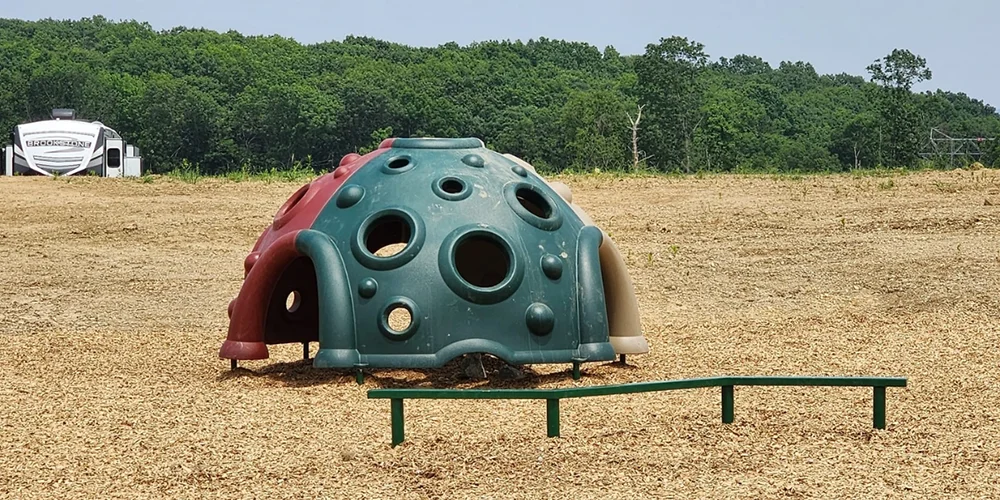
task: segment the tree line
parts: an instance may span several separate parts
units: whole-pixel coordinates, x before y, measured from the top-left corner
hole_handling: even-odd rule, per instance
[[[913,167],[925,162],[950,164],[952,157],[921,154],[934,151],[928,140],[932,126],[954,137],[1000,138],[1000,115],[994,107],[964,94],[945,91],[913,92],[913,86],[933,76],[924,58],[900,48],[869,64],[867,77],[846,74],[820,75],[808,62],[782,62],[776,67],[751,54],[712,60],[701,43],[682,37],[662,38],[638,55],[623,55],[610,47],[547,39],[413,47],[361,36],[308,45],[281,36],[256,36],[181,27],[158,31],[142,21],[112,22],[99,16],[74,21],[0,19],[0,125],[8,130],[22,122],[47,118],[52,108],[73,107],[81,118],[103,121],[140,147],[152,172],[165,172],[187,162],[207,173],[300,167],[329,171],[345,153],[372,151],[383,138],[416,136],[479,137],[491,148],[517,155],[550,172],[569,169],[648,170],[667,172],[722,171],[829,171],[878,167]],[[983,155],[955,159],[1000,165],[1000,140],[983,140],[967,148]]]

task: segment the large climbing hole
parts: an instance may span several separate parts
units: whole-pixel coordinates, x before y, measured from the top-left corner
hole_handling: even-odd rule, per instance
[[[552,208],[548,201],[541,194],[534,190],[523,187],[517,189],[515,194],[518,201],[524,208],[534,215],[543,219],[549,219],[552,215]]]
[[[294,313],[299,310],[302,302],[301,294],[296,290],[289,293],[285,301],[285,307],[286,311],[290,313]]]
[[[465,239],[458,244],[455,250],[455,266],[460,277],[474,287],[489,288],[499,285],[507,276],[511,267],[510,256],[504,246],[495,238],[483,235],[474,235]]]
[[[370,253],[378,257],[390,257],[398,254],[406,248],[412,235],[410,224],[400,216],[394,215],[387,215],[380,218],[371,224],[365,238],[365,246]]]
[[[402,304],[395,304],[388,309],[386,321],[390,330],[397,334],[405,332],[411,325],[413,320],[411,311]]]

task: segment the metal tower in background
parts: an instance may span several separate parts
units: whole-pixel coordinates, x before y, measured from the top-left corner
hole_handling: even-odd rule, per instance
[[[978,160],[983,155],[982,146],[998,139],[981,137],[969,138],[955,138],[950,136],[939,128],[932,127],[930,131],[929,152],[920,153],[920,156],[924,158],[933,158],[948,159],[949,164],[953,166],[956,158],[969,158]]]

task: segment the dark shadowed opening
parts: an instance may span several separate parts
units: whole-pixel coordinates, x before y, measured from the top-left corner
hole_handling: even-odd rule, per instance
[[[291,261],[275,284],[272,290],[265,321],[264,341],[268,344],[294,343],[318,341],[319,306],[316,274],[311,260],[306,257],[298,257]]]
[[[390,160],[387,166],[392,169],[399,169],[408,166],[410,162],[409,158],[404,157],[401,157]]]
[[[412,234],[409,225],[405,219],[396,215],[386,215],[373,222],[369,228],[365,240],[365,246],[370,253],[379,257],[389,257],[397,254],[405,249],[410,240]]]
[[[442,182],[441,189],[445,192],[451,194],[456,194],[462,192],[464,188],[464,186],[462,182],[456,179],[449,179]]]
[[[535,191],[525,188],[519,188],[516,192],[517,199],[522,206],[531,213],[536,216],[543,219],[548,219],[552,214],[552,208],[544,197]]]
[[[467,238],[458,244],[455,250],[455,265],[459,276],[474,287],[489,288],[500,284],[506,277],[511,269],[510,257],[502,244],[493,238],[481,235],[477,235]]]

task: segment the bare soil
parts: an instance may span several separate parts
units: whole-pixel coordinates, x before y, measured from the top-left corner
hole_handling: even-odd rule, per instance
[[[243,363],[235,373],[216,355],[229,325],[225,308],[241,287],[243,259],[275,211],[300,184],[203,180],[193,185],[172,180],[0,178],[0,248],[0,496],[14,498],[194,498],[411,498],[442,497],[719,498],[738,497],[885,498],[1000,497],[998,279],[1000,275],[1000,172],[986,169],[877,177],[837,176],[799,177],[725,176],[662,178],[564,177],[575,199],[622,247],[635,284],[652,353],[630,357],[627,368],[610,363],[585,365],[583,380],[574,382],[565,365],[535,365],[521,382],[464,382],[455,365],[432,371],[376,371],[359,387],[350,373],[315,370],[302,361],[298,345],[273,347],[270,360]],[[737,388],[735,424],[721,424],[718,389],[563,400],[562,438],[545,438],[544,403],[537,401],[408,401],[406,443],[390,449],[389,403],[365,398],[368,388],[405,385],[550,387],[711,376],[724,374],[906,376],[910,386],[888,391],[888,429],[872,430],[870,388]]]

